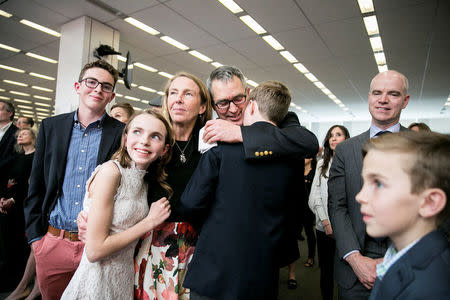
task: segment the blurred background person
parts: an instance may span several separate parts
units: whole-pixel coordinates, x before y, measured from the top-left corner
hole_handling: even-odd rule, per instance
[[[130,118],[134,113],[134,109],[130,103],[125,102],[121,102],[119,103],[115,103],[111,108],[110,113],[111,117],[120,121],[123,123],[127,123]]]
[[[337,145],[350,137],[350,135],[346,127],[339,125],[334,125],[328,130],[323,143],[323,157],[318,161],[316,170],[309,197],[309,206],[316,218],[316,230],[318,254],[320,273],[320,287],[323,300],[333,300],[334,281],[333,277],[334,267],[335,243],[332,227],[328,215],[328,187],[327,183],[331,164],[334,155],[334,151]]]
[[[408,128],[409,129],[413,131],[422,131],[431,132],[431,130],[429,126],[424,123],[418,123],[414,122],[409,125]]]
[[[25,225],[23,202],[27,195],[29,179],[35,150],[36,134],[29,128],[18,130],[17,135],[16,153],[14,157],[7,165],[4,170],[8,170],[7,175],[7,183],[0,188],[0,280],[3,292],[13,290],[17,285],[22,277],[29,253],[30,249],[25,236]]]
[[[34,126],[34,122],[33,118],[29,117],[21,116],[19,116],[16,122],[16,126],[20,129],[27,128],[31,128]]]

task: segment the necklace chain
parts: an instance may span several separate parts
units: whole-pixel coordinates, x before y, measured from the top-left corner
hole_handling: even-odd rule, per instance
[[[180,147],[177,142],[176,140],[175,143],[175,144],[181,153],[180,155],[180,159],[181,163],[185,164],[187,160],[184,152],[189,144],[192,137],[193,136],[191,136],[188,141],[184,148],[183,147],[183,151]]]

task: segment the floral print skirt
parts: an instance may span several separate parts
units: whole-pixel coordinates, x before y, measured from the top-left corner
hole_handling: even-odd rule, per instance
[[[139,241],[135,251],[135,258],[134,262],[135,274],[134,295],[135,299],[155,300],[157,299],[182,300],[189,299],[190,290],[184,288],[183,284],[188,265],[192,258],[197,240],[197,235],[192,225],[186,222],[164,222],[153,230],[149,232],[143,237]]]

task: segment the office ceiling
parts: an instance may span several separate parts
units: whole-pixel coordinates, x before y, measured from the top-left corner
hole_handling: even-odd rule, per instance
[[[266,80],[279,80],[290,88],[295,105],[301,106],[302,110],[292,108],[303,122],[310,122],[369,119],[367,107],[367,94],[371,78],[377,74],[378,70],[357,0],[234,0],[237,4],[275,38],[330,90],[349,110],[344,111],[317,87],[239,19],[240,14],[235,15],[216,0],[100,0],[11,0],[1,1],[0,9],[14,15],[10,18],[0,17],[0,43],[23,50],[17,53],[0,48],[0,64],[26,70],[23,74],[0,68],[0,96],[12,99],[31,100],[31,104],[16,101],[20,110],[31,111],[37,116],[45,117],[45,106],[37,103],[52,104],[54,100],[35,99],[32,95],[40,95],[54,99],[56,93],[33,89],[32,85],[56,90],[56,82],[28,75],[33,72],[56,77],[58,65],[28,57],[23,53],[28,51],[58,60],[59,38],[47,34],[19,23],[22,18],[59,31],[62,25],[81,16],[88,16],[120,31],[120,49],[121,53],[131,52],[133,60],[171,74],[181,71],[188,71],[206,80],[213,66],[131,25],[123,20],[124,15],[135,18],[218,62],[239,67],[249,79],[258,82]],[[388,67],[404,73],[409,79],[411,100],[403,114],[404,118],[450,118],[445,106],[450,90],[450,2],[445,0],[373,0]],[[168,78],[134,67],[133,83],[162,91]],[[151,100],[159,95],[133,87],[130,91],[118,83],[117,93],[145,100]],[[146,103],[122,98],[117,101],[128,101],[136,107],[147,107]],[[4,79],[27,83],[29,87],[17,86],[3,81]],[[105,5],[123,14],[118,16],[105,9]],[[10,90],[25,93],[31,96],[11,94]]]

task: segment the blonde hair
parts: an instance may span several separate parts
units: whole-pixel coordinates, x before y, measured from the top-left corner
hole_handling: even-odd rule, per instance
[[[276,81],[265,81],[252,90],[249,96],[249,100],[255,100],[258,104],[258,108],[261,114],[274,123],[279,124],[285,117],[288,111],[289,106],[291,101],[291,97],[290,93],[288,89],[285,85],[280,82]]]
[[[173,194],[173,189],[166,183],[167,175],[165,167],[170,160],[172,153],[172,149],[174,142],[174,136],[172,128],[170,124],[165,117],[161,114],[150,109],[148,109],[141,112],[136,113],[131,116],[123,131],[121,140],[121,144],[118,150],[112,155],[112,159],[116,159],[122,167],[127,168],[131,167],[132,160],[128,153],[126,149],[126,136],[130,127],[130,125],[135,118],[140,115],[145,114],[151,115],[161,121],[164,125],[166,129],[167,133],[165,140],[165,144],[169,145],[168,150],[165,155],[153,162],[152,166],[156,164],[155,168],[156,172],[149,172],[149,177],[155,179],[162,188],[167,191],[169,200]]]
[[[21,131],[29,131],[30,134],[32,138],[32,143],[34,148],[36,144],[37,135],[35,131],[33,129],[29,128],[24,128],[16,131],[15,136],[16,138],[16,140]],[[23,153],[24,151],[24,149],[22,145],[19,145],[16,141],[15,148],[16,152],[19,153]]]
[[[449,172],[450,168],[450,136],[433,132],[423,132],[403,131],[399,133],[385,134],[375,139],[368,140],[363,146],[363,157],[371,150],[376,150],[384,152],[397,152],[411,155],[410,163],[402,167],[410,177],[411,181],[411,193],[418,194],[429,188],[437,188],[443,190],[449,200],[450,188]],[[438,220],[442,221],[449,218],[448,200],[446,206],[438,216]]]
[[[162,114],[172,123],[169,112],[168,107],[168,95],[170,86],[174,80],[180,77],[185,77],[191,79],[198,86],[200,93],[201,104],[206,106],[206,109],[204,113],[200,115],[197,121],[196,127],[200,128],[204,126],[206,122],[212,118],[212,107],[210,95],[205,85],[199,78],[192,74],[185,72],[178,72],[176,75],[167,81],[164,91],[164,97],[162,105]]]

